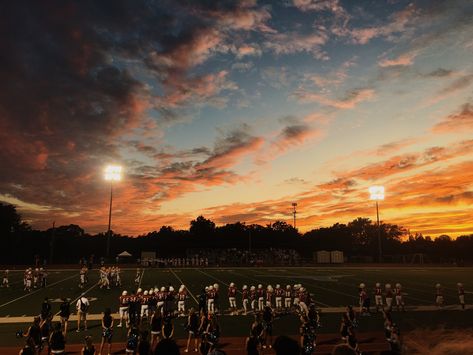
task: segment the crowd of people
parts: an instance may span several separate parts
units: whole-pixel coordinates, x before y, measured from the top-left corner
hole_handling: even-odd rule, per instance
[[[135,291],[122,291],[118,301],[118,317],[114,317],[111,306],[103,311],[101,322],[102,334],[99,355],[105,347],[107,353],[111,352],[114,328],[126,328],[126,354],[160,354],[157,349],[173,347],[174,321],[180,317],[185,319],[185,329],[188,335],[184,352],[198,352],[202,354],[219,354],[220,320],[222,315],[250,315],[254,317],[245,346],[248,354],[255,355],[277,343],[272,340],[274,320],[288,314],[296,314],[300,321],[299,331],[300,339],[297,345],[301,354],[311,354],[316,350],[318,329],[320,325],[320,314],[316,307],[314,297],[302,284],[286,285],[244,285],[240,288],[233,282],[223,287],[217,283],[206,285],[195,298],[184,284],[175,287],[170,284],[145,290],[139,287],[144,272],[138,268],[135,277]],[[371,300],[374,299],[374,311],[383,315],[385,335],[393,353],[401,353],[400,329],[393,321],[392,314],[394,310],[405,312],[404,289],[400,283],[382,285],[378,281],[372,289],[361,283],[358,288],[359,306],[358,313],[351,304],[342,313],[340,324],[340,338],[342,343],[355,354],[361,354],[356,333],[361,317],[373,315]],[[64,354],[71,307],[70,300],[63,298],[58,313],[59,321],[54,323],[51,303],[47,298],[42,302],[40,315],[34,318],[34,322],[25,333],[19,332],[19,336],[27,338],[22,354],[38,354],[46,347],[49,353]],[[99,271],[99,287],[107,289],[120,286],[120,267],[101,267]],[[87,331],[87,319],[90,303],[84,293],[75,302],[77,317],[77,332]],[[30,287],[43,287],[44,277],[40,277],[42,269],[35,278],[35,271],[28,269],[24,275],[32,275]],[[443,286],[435,284],[435,303],[440,308],[444,306]],[[465,310],[465,291],[462,283],[457,283],[460,306]],[[88,269],[84,264],[79,275],[81,289],[88,281]],[[82,354],[94,354],[90,337],[86,339]],[[198,306],[189,308],[189,297],[193,298]],[[7,271],[4,275],[3,285],[9,286]]]

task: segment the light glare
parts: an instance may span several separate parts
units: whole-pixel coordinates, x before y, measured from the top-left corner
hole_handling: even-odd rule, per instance
[[[121,174],[122,168],[123,167],[119,166],[108,165],[105,169],[105,180],[110,181],[120,181],[121,179]]]
[[[385,191],[384,186],[371,186],[370,188],[369,186],[370,200],[384,200]]]

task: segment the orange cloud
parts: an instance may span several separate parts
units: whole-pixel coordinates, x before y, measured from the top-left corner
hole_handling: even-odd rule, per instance
[[[473,130],[473,106],[469,103],[465,103],[460,112],[450,115],[435,125],[431,130],[436,133],[440,133],[463,132]]]

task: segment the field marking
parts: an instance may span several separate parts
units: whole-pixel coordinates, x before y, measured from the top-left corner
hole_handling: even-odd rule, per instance
[[[146,269],[141,269],[143,270],[140,276],[140,280],[138,286],[138,288],[141,288],[141,286],[144,275]]]
[[[45,288],[41,288],[36,290],[32,292],[30,292],[13,300],[0,305],[0,308],[10,304],[27,297],[32,295],[45,289],[73,278],[77,277],[77,275],[73,275],[64,279],[51,284],[48,284]]]
[[[185,286],[191,297],[193,298],[197,305],[199,304],[198,300],[196,298],[192,293],[189,288],[188,288],[180,277],[170,268],[169,267],[170,272],[176,277],[181,284]]]

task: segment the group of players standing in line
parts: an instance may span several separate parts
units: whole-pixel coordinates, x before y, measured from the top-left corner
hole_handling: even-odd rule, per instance
[[[23,283],[24,291],[31,292],[32,289],[41,288],[45,288],[47,285],[47,280],[48,274],[45,268],[42,267],[34,269],[30,267],[24,271],[23,279]],[[2,282],[1,287],[6,287],[6,288],[10,287],[9,276],[10,272],[7,268],[6,270],[4,270]]]

